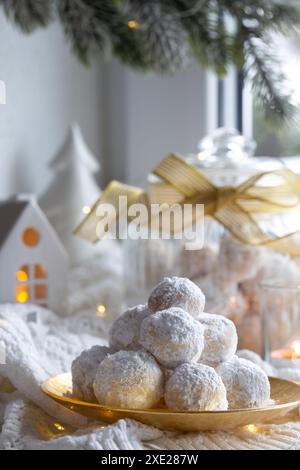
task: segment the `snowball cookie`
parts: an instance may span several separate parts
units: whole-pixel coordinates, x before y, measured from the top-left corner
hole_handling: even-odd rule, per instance
[[[174,370],[173,369],[169,369],[162,367],[160,368],[162,369],[164,376],[165,382],[169,379],[174,372]]]
[[[205,410],[209,411],[218,410],[225,410],[229,407],[226,397],[226,389],[221,379],[213,368],[201,364],[189,363],[185,363],[177,368],[166,384],[165,397],[165,401],[168,407],[173,410],[184,411],[198,411]]]
[[[204,313],[197,319],[204,328],[204,348],[201,355],[200,362],[208,365],[215,366],[222,362],[232,359],[236,352],[238,340],[236,329],[233,322],[223,316],[214,314]]]
[[[141,324],[145,317],[152,313],[146,305],[139,305],[134,307],[130,308],[118,318],[116,320],[113,324],[110,331],[109,338],[110,345],[116,350],[125,349],[141,349],[139,342],[140,328]]]
[[[96,401],[93,389],[93,383],[95,379],[97,369],[99,365],[109,354],[113,354],[115,351],[109,347],[96,345],[89,349],[83,351],[72,363],[71,370],[72,374],[73,392],[75,396],[86,401]]]
[[[143,320],[140,333],[140,342],[142,346],[152,354],[163,367],[172,369],[186,362],[196,361],[200,358],[204,345],[204,328],[186,312],[179,308],[169,308],[171,309],[161,311],[149,316]]]
[[[241,349],[236,352],[237,357],[241,358],[246,359],[262,368],[268,376],[270,376],[274,375],[273,367],[268,363],[261,358],[258,354],[253,351],[246,349]]]
[[[196,317],[203,312],[205,303],[205,296],[199,287],[187,278],[177,277],[165,277],[152,291],[149,298],[148,303],[149,308],[154,312],[168,309],[172,307],[177,307],[181,308],[193,316]]]
[[[222,363],[216,370],[222,379],[227,391],[227,396],[229,407],[234,409],[241,408],[261,407],[267,404],[270,400],[270,386],[268,378],[265,372],[257,365],[245,359],[240,359],[236,357],[230,361]]]
[[[94,393],[99,403],[117,407],[137,409],[144,409],[153,407],[161,398],[163,394],[164,378],[163,373],[154,358],[149,354],[141,350],[139,351],[120,351],[112,355],[106,357],[98,367],[94,384]]]

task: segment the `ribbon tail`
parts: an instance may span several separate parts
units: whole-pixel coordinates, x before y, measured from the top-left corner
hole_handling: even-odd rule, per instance
[[[242,242],[253,245],[261,245],[271,241],[271,239],[259,226],[250,214],[245,211],[236,203],[232,201],[218,210],[213,216],[217,220],[234,236]]]
[[[296,232],[287,235],[270,241],[265,244],[266,247],[273,249],[284,254],[288,254],[293,257],[300,257],[300,231],[296,231]]]
[[[250,212],[270,212],[292,210],[299,206],[300,202],[300,177],[287,168],[283,168],[278,170],[260,173],[252,176],[248,180],[241,184],[236,189],[237,199],[247,199],[249,196],[249,208]],[[272,186],[268,185],[258,185],[265,177],[279,179],[283,180],[283,184],[277,184]]]
[[[271,237],[260,228],[258,224],[249,213],[245,212],[237,203],[231,203],[231,204],[220,209],[214,216],[226,229],[240,241],[251,245],[267,247],[294,257],[300,257],[300,231],[288,234],[285,236],[274,238]]]

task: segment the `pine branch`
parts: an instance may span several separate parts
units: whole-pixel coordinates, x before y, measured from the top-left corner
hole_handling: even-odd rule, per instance
[[[298,0],[246,0],[218,0],[219,5],[221,6],[236,19],[243,24],[262,33],[267,33],[271,31],[277,32],[291,32],[291,29],[296,31],[300,23],[300,8]]]
[[[2,6],[7,17],[20,27],[23,32],[29,33],[38,27],[45,27],[52,19],[53,8],[52,0],[0,0],[0,4]]]
[[[300,14],[299,1],[297,0],[292,1],[282,0],[272,0],[270,8],[266,12],[265,17],[266,19],[264,23],[265,30],[266,32],[272,30],[290,34],[292,29],[297,31],[298,27],[300,23]]]
[[[125,63],[133,67],[141,70],[147,68],[147,66],[139,40],[139,35],[138,30],[131,28],[129,22],[131,18],[125,13],[123,2],[108,0],[84,0],[89,5],[93,5],[95,12],[95,17],[103,27],[107,28],[112,45],[114,54]]]
[[[110,0],[64,0],[58,2],[58,10],[65,32],[72,42],[73,48],[82,61],[86,63],[90,62],[91,58],[100,54],[101,58],[108,56],[108,52],[111,51],[125,63],[133,67],[143,69],[146,65],[138,38],[138,33],[128,26],[129,16],[125,14],[120,3]]]
[[[222,57],[224,66],[220,69],[216,66],[216,71],[218,75],[226,75],[227,71],[227,65],[230,61],[231,45],[230,47],[231,42],[231,38],[226,30],[225,21],[226,21],[225,16],[225,12],[222,6],[219,5],[217,9],[216,32],[217,32],[216,37],[217,46],[218,50],[218,54],[216,58],[218,60]]]
[[[275,123],[286,121],[298,120],[298,110],[292,99],[285,77],[282,73],[280,63],[276,61],[275,55],[270,52],[270,45],[264,43],[262,39],[254,38],[250,38],[244,43],[245,51],[245,63],[243,71],[246,79],[251,81],[253,91],[257,101],[264,112],[267,120]]]
[[[176,16],[176,11],[172,6],[172,2],[157,0],[150,2],[147,0],[127,0],[126,5],[126,10],[131,17],[137,22],[140,35],[141,45],[146,62],[152,70],[160,74],[169,73],[174,73],[184,68],[189,64],[191,56],[187,35],[183,29],[179,20]]]
[[[300,23],[300,8],[294,4],[270,0],[263,2],[259,0],[246,0],[242,1],[218,0],[226,12],[232,16],[236,25],[236,32],[232,46],[232,62],[243,71],[245,79],[251,82],[254,95],[257,101],[263,109],[267,120],[275,122],[289,120],[298,119],[298,110],[292,99],[292,95],[288,88],[286,78],[281,71],[282,66],[278,58],[272,49],[272,40],[269,35],[273,31],[283,31],[289,23],[291,30],[293,24],[294,30]]]
[[[96,12],[92,4],[88,5],[84,0],[60,0],[58,3],[58,12],[66,35],[69,39],[72,45],[73,50],[82,62],[86,64],[90,63],[91,59],[99,53],[102,57],[106,57],[110,49],[110,40],[109,42],[107,27],[103,28],[103,26],[96,17]]]
[[[175,4],[180,16],[182,24],[189,35],[191,43],[195,56],[204,67],[209,67],[215,70],[218,75],[226,75],[228,63],[229,38],[224,25],[223,11],[216,1],[198,3],[202,7],[197,9],[194,14],[190,15],[186,13],[192,11],[195,1],[193,0],[175,0]]]

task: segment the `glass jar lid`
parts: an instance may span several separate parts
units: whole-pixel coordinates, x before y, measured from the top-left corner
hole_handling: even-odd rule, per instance
[[[212,133],[201,140],[198,145],[199,152],[196,154],[191,154],[186,157],[187,161],[201,170],[216,184],[238,184],[255,173],[274,170],[282,167],[283,164],[280,159],[260,157],[253,157],[256,147],[255,141],[242,135],[236,129],[219,128]]]

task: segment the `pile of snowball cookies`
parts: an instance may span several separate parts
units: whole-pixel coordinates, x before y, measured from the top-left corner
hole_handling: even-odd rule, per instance
[[[265,406],[270,400],[270,384],[266,373],[259,365],[236,355],[238,339],[236,329],[232,321],[220,315],[204,313],[205,297],[200,288],[187,278],[171,277],[162,280],[152,291],[146,305],[139,305],[129,309],[114,322],[110,331],[109,346],[96,346],[84,351],[72,363],[73,394],[86,401],[119,408],[148,409],[165,404],[168,409],[176,411],[211,411]]]

